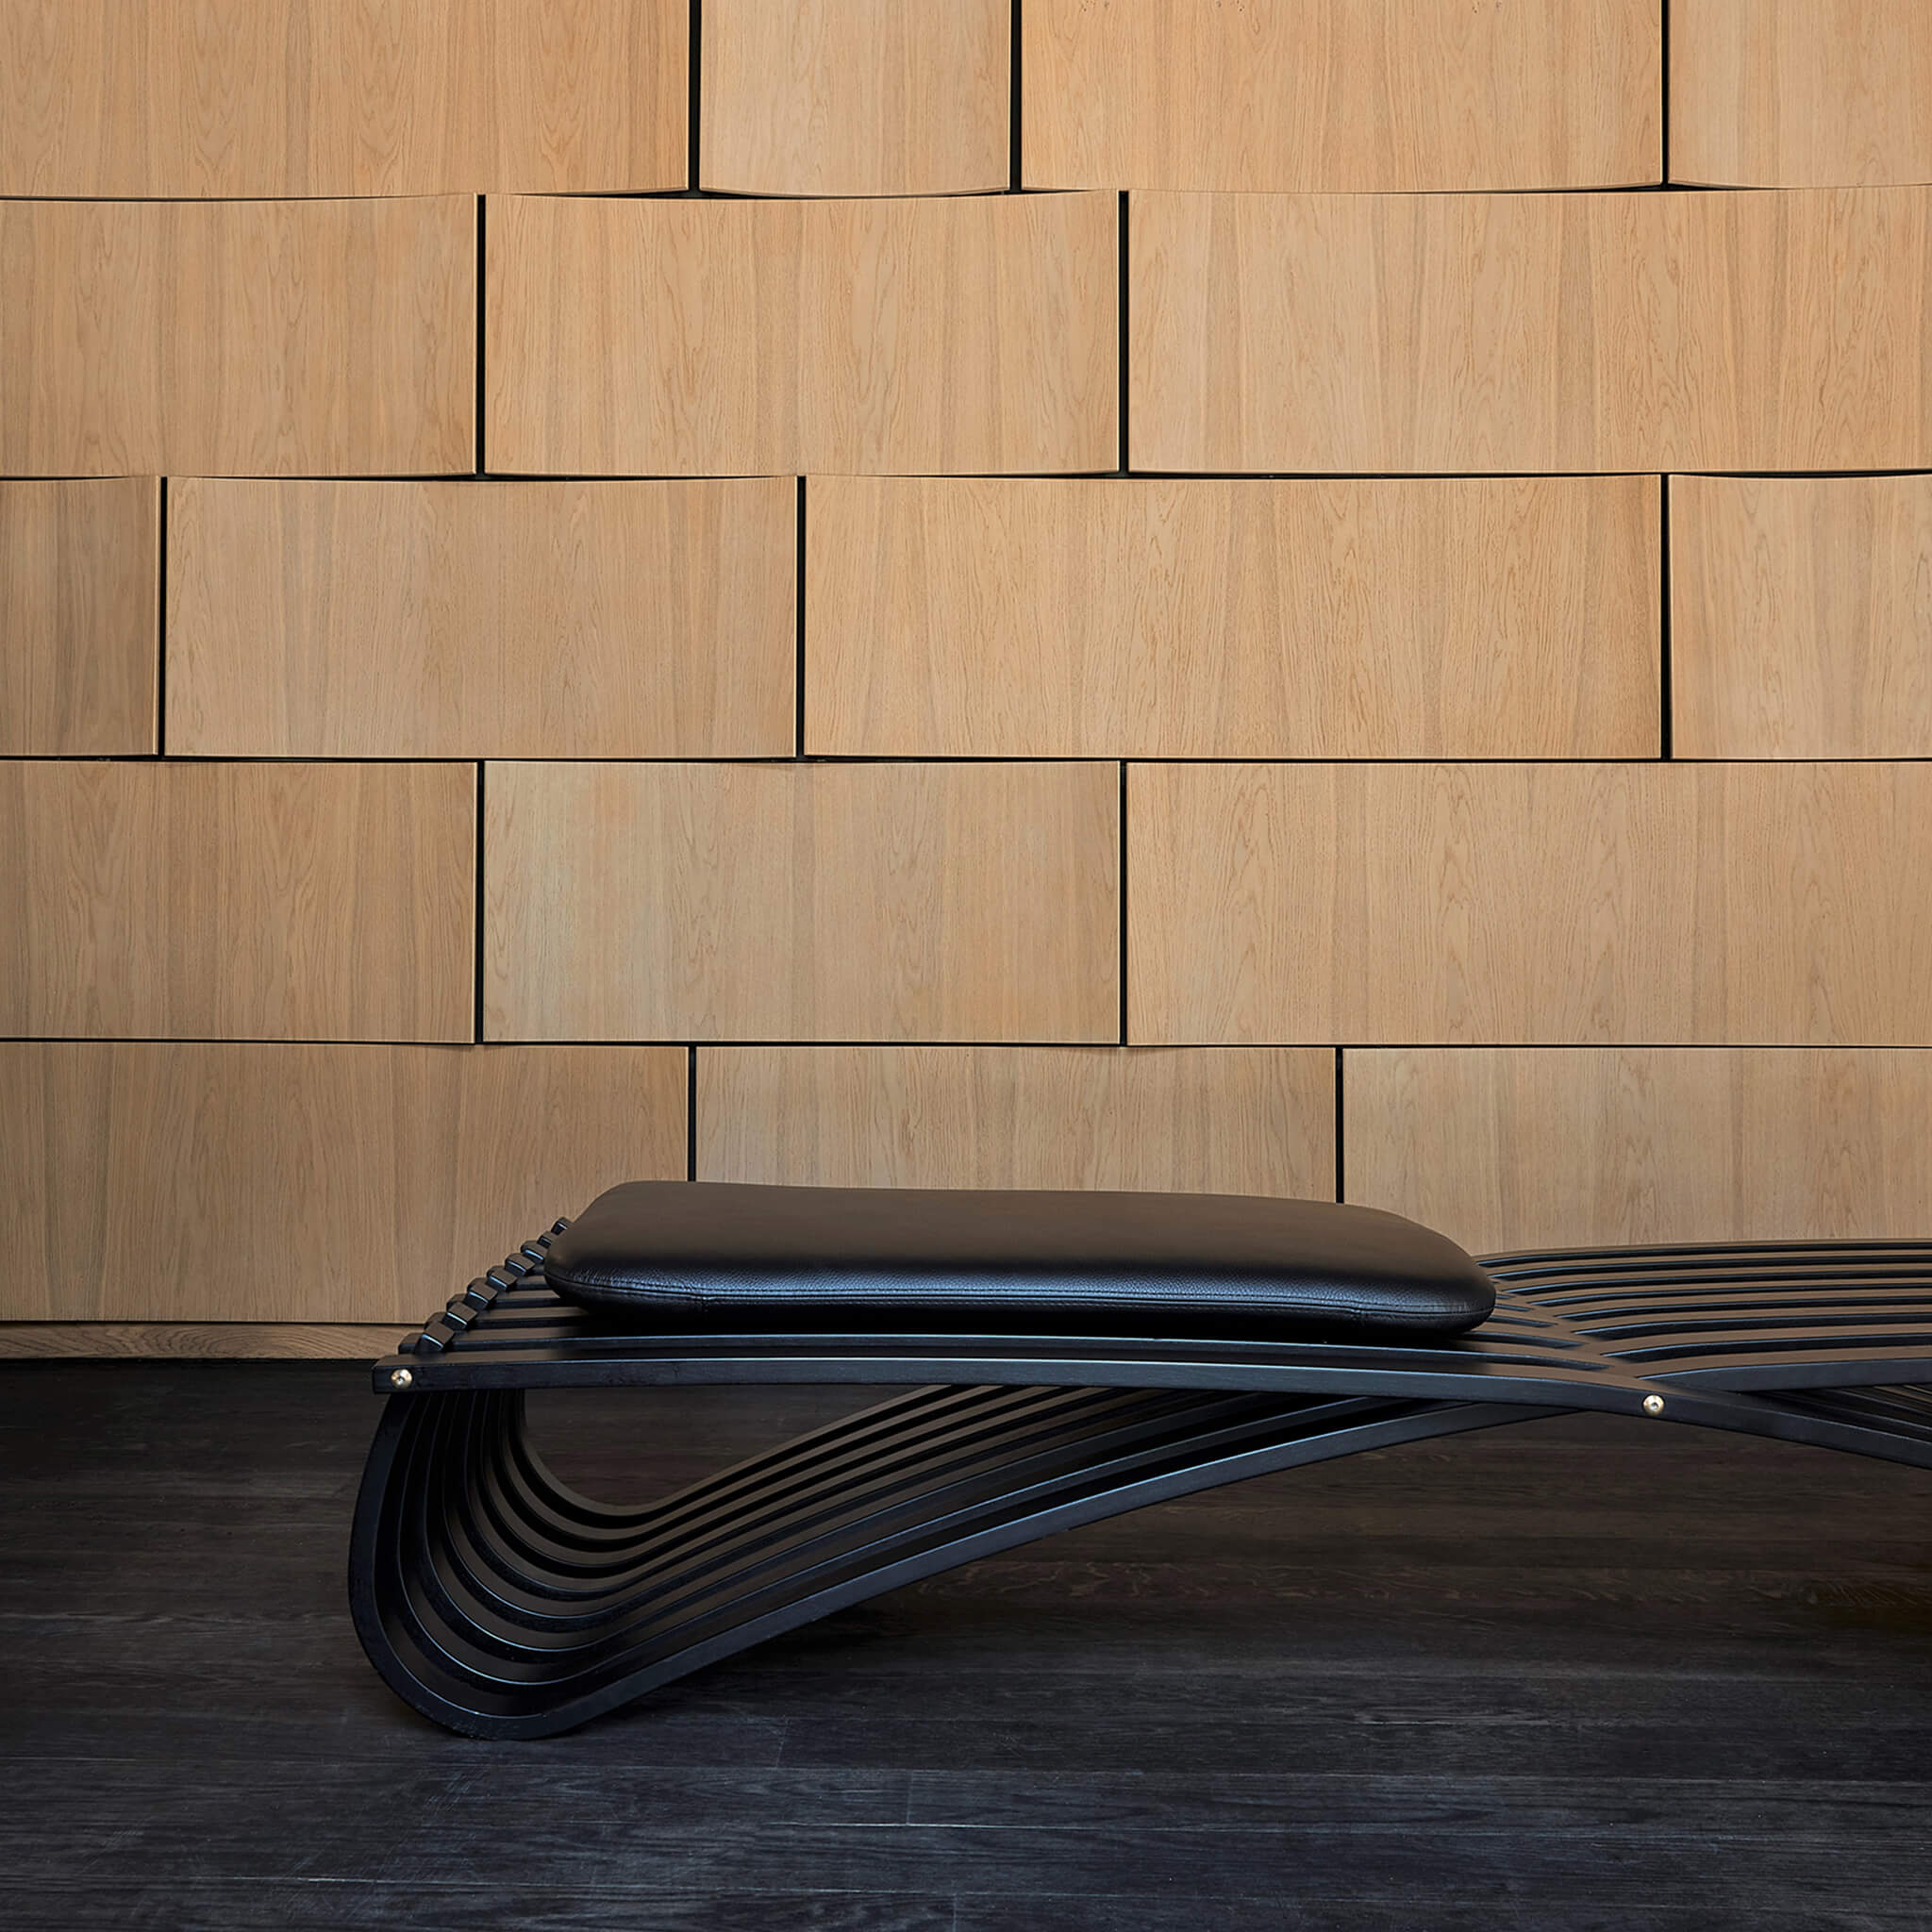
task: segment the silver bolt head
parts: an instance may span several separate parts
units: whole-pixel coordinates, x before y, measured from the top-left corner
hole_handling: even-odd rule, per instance
[[[1663,1397],[1655,1393],[1644,1396],[1641,1406],[1644,1413],[1653,1418],[1659,1416],[1664,1412],[1665,1405]]]
[[[409,1390],[413,1383],[413,1374],[408,1368],[399,1368],[391,1372],[390,1378],[392,1388],[398,1391]]]

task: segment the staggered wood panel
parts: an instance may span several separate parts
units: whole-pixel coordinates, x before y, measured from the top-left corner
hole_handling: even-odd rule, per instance
[[[180,754],[344,758],[787,756],[794,746],[796,488],[785,479],[605,483],[176,482],[170,496],[168,745]]]
[[[1674,743],[1678,756],[1697,758],[1932,758],[1932,478],[1919,476],[1826,478],[1679,477],[1671,482],[1672,677]]]
[[[775,195],[920,195],[1004,190],[1008,185],[1011,0],[709,0],[703,11],[700,181],[705,189]]]
[[[472,470],[475,461],[475,212],[470,196],[416,199],[232,203],[0,201],[0,473],[31,475],[443,473]]]
[[[1673,0],[1670,35],[1671,176],[1680,182],[1775,187],[1932,182],[1932,11],[1920,0]]]
[[[1932,1038],[1932,925],[1917,886],[1932,874],[1932,766],[1922,764],[1146,765],[1127,776],[1129,1039],[1137,1043],[1564,1044],[1913,1044]]]
[[[231,197],[401,195],[492,189],[552,192],[670,190],[686,186],[688,0],[408,0],[408,5],[261,0],[0,0],[0,194],[76,197]]]
[[[475,781],[473,768],[448,765],[237,764],[50,761],[0,764],[0,1035],[123,1039],[471,1040],[472,1034]]]
[[[1907,188],[1857,192],[1524,195],[1133,194],[1130,207],[1128,359],[1132,467],[1159,471],[1444,473],[1907,468],[1932,465],[1932,190]]]
[[[1542,1246],[1720,1241],[1923,1238],[1932,1219],[1932,1054],[1924,1051],[1740,1050],[1615,1047],[1569,1050],[1360,1050],[1344,1055],[1346,1177],[1349,1199],[1417,1217],[1479,1252]]]
[[[1661,0],[1540,0],[1536,6],[1473,6],[1465,0],[1296,0],[1291,4],[1206,5],[1200,0],[1028,0],[1024,9],[1024,167],[1027,185],[1229,191],[1520,190],[1653,184],[1661,176]]]
[[[0,1317],[11,1320],[389,1322],[420,1318],[491,1260],[622,1178],[682,1176],[686,1168],[686,1053],[675,1048],[468,1048],[177,1043],[0,1042],[0,1241],[8,1258]]]
[[[1118,791],[1114,767],[1086,764],[887,765],[646,765],[491,764],[486,781],[486,1036],[492,1039],[874,1040],[1095,1041],[1118,1037]]]
[[[1099,1189],[1334,1197],[1335,1057],[1323,1049],[1193,1050],[915,1046],[755,1046],[703,1048],[698,1055],[697,1177],[791,1185]]]
[[[158,636],[159,483],[151,476],[78,481],[0,481],[0,756],[149,754],[157,748]]]
[[[1657,661],[1660,526],[1656,478],[1333,482],[814,479],[808,493],[806,742],[808,752],[892,756],[1311,758],[1656,756],[1660,727]]]
[[[1090,471],[1118,464],[1116,198],[1078,194],[865,201],[508,199],[491,204],[486,278],[487,448],[491,468],[519,474],[654,475],[835,472]]]

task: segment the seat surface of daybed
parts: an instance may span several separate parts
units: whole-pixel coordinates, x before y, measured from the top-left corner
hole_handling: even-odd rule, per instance
[[[625,1183],[604,1192],[551,1243],[542,1268],[548,1284],[567,1299],[648,1322],[670,1316],[762,1328],[806,1317],[852,1323],[891,1313],[1022,1332],[1061,1329],[1071,1318],[1158,1333],[1245,1333],[1270,1324],[1457,1334],[1491,1314],[1495,1290],[1484,1271],[1453,1241],[1399,1216],[1371,1208],[1286,1198],[1086,1191],[989,1191],[824,1188],[672,1181]]]

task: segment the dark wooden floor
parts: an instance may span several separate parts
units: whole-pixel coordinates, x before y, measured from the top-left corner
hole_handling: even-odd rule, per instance
[[[1166,1506],[985,1563],[830,1620],[558,1741],[491,1746],[446,1736],[395,1702],[362,1660],[344,1613],[341,1574],[350,1503],[376,1406],[359,1371],[310,1365],[35,1365],[0,1368],[0,1924],[49,1928],[563,1927],[1203,1932],[1224,1927],[1457,1932],[1519,1927],[1690,1932],[1932,1925],[1932,1477],[1846,1457],[1653,1425],[1568,1419],[1403,1449]],[[853,1404],[843,1391],[694,1391],[552,1402],[541,1428],[561,1473],[611,1496],[675,1483]]]

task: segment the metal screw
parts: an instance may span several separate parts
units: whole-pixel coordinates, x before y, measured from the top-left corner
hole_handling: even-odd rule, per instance
[[[1644,1396],[1641,1407],[1647,1416],[1654,1418],[1661,1415],[1664,1411],[1665,1405],[1663,1397],[1655,1393]]]
[[[398,1391],[405,1391],[411,1387],[413,1382],[413,1374],[408,1368],[399,1368],[392,1372],[390,1378],[392,1388]]]

